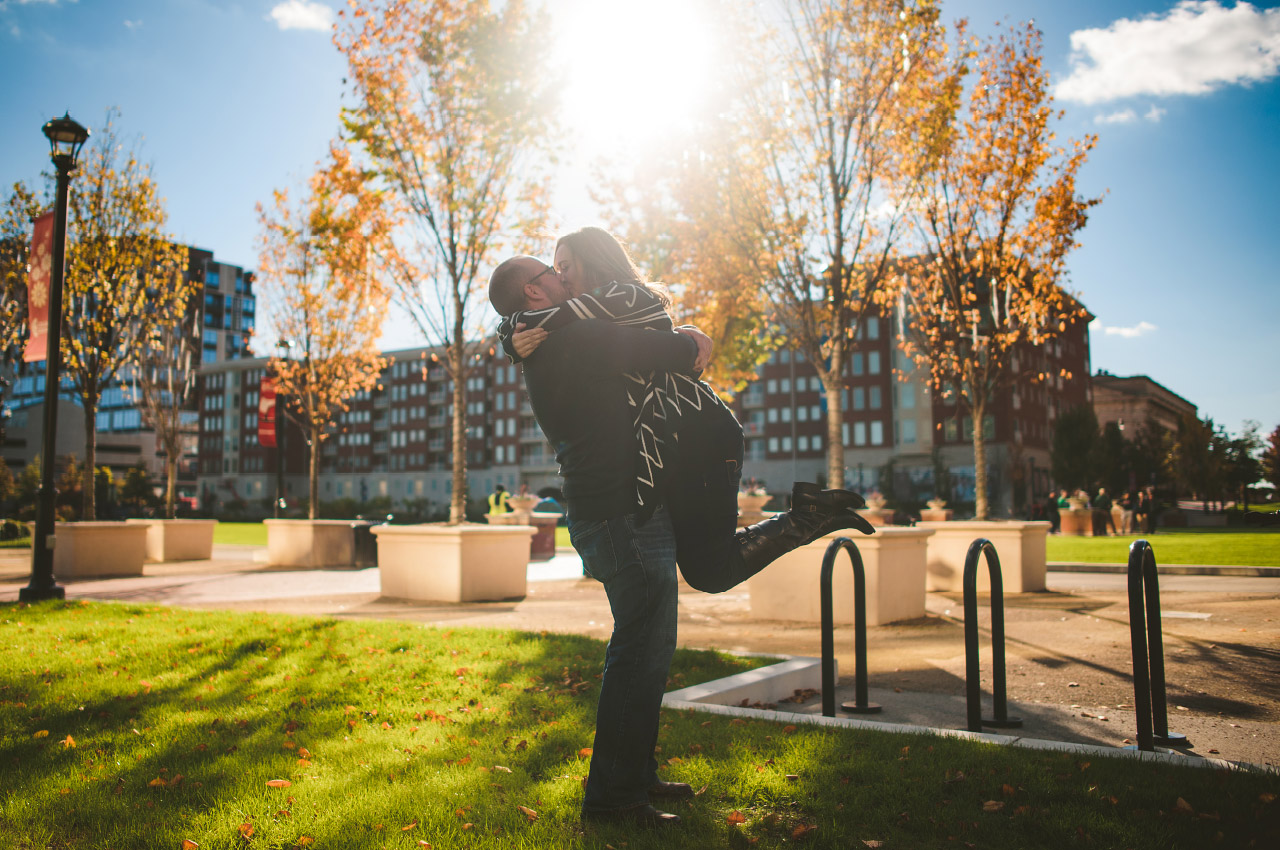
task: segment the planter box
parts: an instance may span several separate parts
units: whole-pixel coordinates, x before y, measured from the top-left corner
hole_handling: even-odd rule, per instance
[[[126,523],[148,526],[146,538],[146,562],[209,560],[212,556],[213,538],[217,520],[185,519],[129,519]]]
[[[527,595],[527,575],[531,542],[536,529],[528,525],[465,525],[424,524],[402,526],[382,525],[372,529],[378,542],[381,588],[384,596],[413,600],[453,602],[492,601],[522,599]]]
[[[527,525],[535,527],[536,531],[531,543],[529,557],[531,561],[545,561],[555,557],[555,531],[562,514],[551,512],[515,511],[504,514],[491,514],[486,516],[486,521],[491,525],[497,526],[508,525]]]
[[[1060,510],[1060,534],[1067,536],[1093,536],[1092,511],[1086,508],[1069,508]]]
[[[53,575],[60,580],[110,576],[139,576],[143,574],[143,565],[146,557],[148,529],[146,525],[126,522],[94,521],[90,522],[55,523],[55,542],[53,552]]]
[[[926,543],[933,531],[894,527],[880,530],[873,536],[836,532],[790,552],[747,581],[752,614],[758,618],[821,623],[821,565],[828,546],[836,537],[847,536],[856,543],[864,563],[867,625],[877,625],[925,616]],[[833,574],[833,616],[836,623],[853,624],[855,616],[852,569],[849,554],[838,553]]]
[[[918,523],[916,527],[930,529],[936,533],[928,540],[928,590],[933,591],[962,591],[964,563],[968,548],[975,539],[988,538],[994,545],[1001,564],[1001,581],[1005,594],[1045,590],[1047,533],[1052,525],[1048,522],[1002,521],[953,521],[944,523]],[[990,584],[986,558],[981,556],[978,563],[976,588],[979,592],[990,591]]]
[[[351,566],[355,563],[354,534],[351,520],[312,520],[268,519],[263,521],[268,533],[267,561],[269,565],[311,568]]]

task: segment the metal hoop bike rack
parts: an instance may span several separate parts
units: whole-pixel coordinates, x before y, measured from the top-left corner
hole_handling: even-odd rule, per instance
[[[821,568],[822,688],[823,716],[835,717],[835,685],[834,626],[832,582],[835,559],[842,549],[848,552],[853,568],[855,607],[855,701],[842,703],[842,710],[853,713],[879,713],[882,706],[868,702],[867,689],[865,586],[864,566],[857,545],[849,538],[841,537],[833,541],[827,548]]]
[[[1169,732],[1168,723],[1160,605],[1156,562],[1152,548],[1147,540],[1139,539],[1131,543],[1127,571],[1134,686],[1137,721],[1137,750],[1154,751],[1156,743],[1173,747],[1192,747],[1185,735]]]
[[[966,672],[967,727],[969,731],[981,732],[984,725],[996,728],[1016,728],[1022,725],[1022,719],[1007,716],[1005,662],[1005,646],[1002,579],[999,559],[994,545],[986,538],[979,538],[972,543],[967,551],[963,576],[963,590]],[[985,553],[990,578],[993,681],[992,689],[994,717],[983,719],[981,709],[981,699],[976,580],[978,556]]]

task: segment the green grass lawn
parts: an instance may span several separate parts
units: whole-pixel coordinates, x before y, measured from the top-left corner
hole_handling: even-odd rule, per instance
[[[229,544],[267,546],[267,533],[265,524],[261,522],[220,522],[215,526],[214,535],[214,545],[224,545]]]
[[[664,712],[659,741],[662,776],[706,789],[693,801],[674,805],[686,820],[675,832],[653,835],[621,826],[583,828],[578,819],[603,651],[602,643],[579,636],[439,628],[399,622],[365,622],[78,602],[0,606],[0,846],[20,848],[491,848],[581,848],[912,847],[1180,848],[1273,846],[1280,837],[1280,782],[1275,776],[1173,768],[1124,760],[1005,748],[929,736],[787,726],[684,712]],[[679,651],[673,669],[673,686],[695,683],[763,663],[709,652]]]
[[[1050,536],[1047,542],[1047,560],[1080,563],[1127,563],[1129,545],[1136,539],[1147,539],[1151,544],[1157,564],[1233,565],[1248,566],[1280,566],[1280,529],[1248,531],[1240,530],[1182,529],[1178,530],[1159,530],[1151,535],[1136,535],[1125,537],[1099,537],[1095,538]]]

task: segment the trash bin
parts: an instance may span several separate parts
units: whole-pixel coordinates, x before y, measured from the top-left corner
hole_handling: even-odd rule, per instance
[[[384,520],[368,520],[361,516],[351,523],[353,538],[354,566],[358,569],[365,569],[377,566],[377,549],[376,538],[372,531],[373,527],[389,523],[392,519],[392,515],[388,515]]]

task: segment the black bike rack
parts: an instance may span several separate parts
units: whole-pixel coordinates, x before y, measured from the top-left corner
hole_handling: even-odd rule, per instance
[[[1156,743],[1173,747],[1192,747],[1184,735],[1169,732],[1168,726],[1161,618],[1156,563],[1152,548],[1146,539],[1140,539],[1131,543],[1127,571],[1134,686],[1137,723],[1137,750],[1154,751]]]
[[[984,725],[996,728],[1013,728],[1022,726],[1022,719],[1007,716],[1006,696],[1005,651],[1002,578],[999,559],[994,545],[986,538],[979,538],[972,543],[967,551],[963,576],[963,594],[966,666],[966,694],[968,731],[981,732]],[[990,594],[993,670],[993,685],[992,689],[994,717],[983,719],[981,709],[981,700],[976,579],[978,556],[985,553],[990,580]]]
[[[865,589],[864,566],[857,545],[849,538],[841,537],[833,541],[826,550],[821,571],[822,671],[822,694],[823,716],[835,717],[835,686],[834,629],[832,582],[835,560],[840,549],[848,551],[853,569],[855,609],[855,702],[842,703],[842,710],[852,713],[879,713],[882,706],[868,702],[867,689]]]

